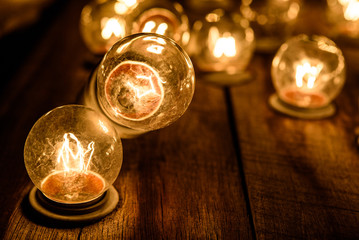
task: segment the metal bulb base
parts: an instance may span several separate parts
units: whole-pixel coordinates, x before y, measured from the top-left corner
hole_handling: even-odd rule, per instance
[[[32,208],[44,216],[52,219],[64,222],[75,222],[79,223],[86,222],[91,222],[96,221],[104,217],[113,211],[117,205],[119,201],[119,195],[116,189],[112,185],[104,194],[97,198],[89,202],[77,204],[69,204],[56,202],[48,198],[40,191],[35,187],[32,188],[29,195],[29,202]]]
[[[302,108],[293,106],[288,104],[284,102],[279,98],[277,94],[272,94],[269,99],[269,105],[275,110],[286,115],[302,119],[307,119],[311,120],[328,118],[329,117],[334,115],[336,111],[336,109],[335,105],[331,103],[331,104],[318,108]]]

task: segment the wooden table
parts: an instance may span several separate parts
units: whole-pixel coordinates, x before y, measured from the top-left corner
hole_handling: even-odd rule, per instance
[[[1,146],[0,167],[0,236],[7,239],[195,239],[359,239],[359,154],[353,130],[359,125],[358,105],[359,87],[358,50],[342,45],[348,65],[347,83],[335,102],[338,107],[338,113],[329,119],[312,121],[295,119],[275,112],[267,105],[268,97],[274,92],[270,75],[270,66],[273,54],[255,54],[249,69],[255,73],[253,80],[247,84],[228,87],[214,86],[198,78],[194,99],[187,112],[179,120],[169,127],[143,135],[135,139],[123,140],[124,160],[120,174],[114,185],[120,195],[120,201],[115,211],[96,223],[77,226],[54,224],[36,216],[29,208],[26,198],[33,185],[28,176],[23,161],[23,148],[26,137],[35,121],[46,112],[58,106],[75,102],[99,58],[93,57],[83,43],[78,29],[79,15],[86,1],[57,1],[48,8],[37,24],[1,39],[0,44],[1,53],[0,142]],[[309,8],[298,26],[299,31],[311,33],[322,33],[310,23],[323,16],[323,7]]]

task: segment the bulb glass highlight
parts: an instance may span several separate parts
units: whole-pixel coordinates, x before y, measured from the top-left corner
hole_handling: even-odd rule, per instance
[[[88,202],[99,197],[108,189],[118,176],[122,163],[122,146],[121,141],[112,125],[104,118],[92,109],[78,105],[68,105],[53,109],[38,120],[34,125],[27,137],[24,149],[24,155],[25,165],[30,178],[35,185],[45,196],[54,201],[64,203],[81,203]]]

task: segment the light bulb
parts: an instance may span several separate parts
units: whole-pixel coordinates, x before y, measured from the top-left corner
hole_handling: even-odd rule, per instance
[[[30,178],[36,187],[49,199],[57,203],[70,204],[77,204],[86,203],[98,198],[106,192],[118,176],[122,163],[122,146],[121,141],[113,127],[108,120],[93,110],[87,107],[78,105],[66,105],[52,110],[40,118],[34,125],[28,135],[24,149],[24,158],[26,169]]]
[[[136,0],[132,1],[126,0],[109,0],[103,1],[95,0],[92,1],[84,7],[81,13],[80,24],[80,31],[84,42],[90,51],[96,54],[103,54],[116,42],[123,37],[130,34],[130,28],[128,16],[137,5],[138,4]]]
[[[357,40],[355,41],[350,41],[358,46],[359,30],[359,0],[327,0],[328,12],[327,11],[329,21],[332,25],[328,34],[332,37],[343,37],[349,40]]]
[[[186,49],[186,47],[190,38],[189,27],[189,21],[187,15],[182,7],[179,3],[171,1],[165,1],[145,0],[139,4],[133,12],[133,16],[131,32],[132,34],[139,33],[155,33],[166,36],[173,39],[177,44]]]
[[[95,54],[103,54],[107,52],[112,45],[122,38],[131,34],[145,32],[150,32],[164,35],[173,39],[184,48],[187,45],[189,38],[188,18],[184,11],[182,6],[178,3],[166,1],[140,0],[106,0],[104,1],[94,0],[84,7],[81,14],[80,25],[81,34],[87,47]]]
[[[327,114],[332,115],[334,106],[330,104],[334,98],[338,95],[342,88],[345,81],[345,62],[341,50],[329,39],[323,36],[314,36],[310,37],[306,35],[299,35],[292,38],[282,45],[274,57],[271,70],[272,80],[278,96],[281,102],[300,109],[307,109],[316,110],[321,109],[328,110]]]
[[[259,1],[243,0],[240,7],[240,10],[244,17],[248,19],[254,31],[256,39],[256,50],[264,52],[272,52],[279,48],[279,47],[292,33],[294,24],[297,19],[301,6],[301,0],[265,0]]]
[[[128,36],[116,43],[106,54],[102,60],[96,71],[92,76],[88,87],[85,91],[83,98],[84,104],[97,109],[114,122],[118,127],[121,137],[131,137],[145,132],[162,128],[176,121],[186,110],[190,103],[194,93],[195,79],[193,67],[189,58],[179,45],[172,40],[164,36],[151,33],[142,33]]]
[[[189,51],[192,59],[197,69],[201,72],[206,73],[223,72],[229,75],[244,73],[252,57],[254,49],[254,36],[253,31],[250,27],[248,21],[238,14],[225,12],[223,9],[217,9],[207,14],[206,14],[204,18],[195,22],[193,27],[193,31],[189,47]],[[225,81],[225,77],[218,77],[217,82],[221,83]],[[236,82],[242,79],[236,76],[233,81]],[[206,76],[205,79],[210,80],[210,76]]]

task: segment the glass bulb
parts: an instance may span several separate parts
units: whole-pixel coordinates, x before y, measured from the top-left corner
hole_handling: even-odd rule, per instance
[[[221,9],[217,9],[209,13],[201,20],[194,23],[193,30],[193,37],[190,44],[190,53],[194,63],[198,69],[203,72],[215,72],[224,71],[230,73],[234,73],[244,71],[251,59],[254,49],[254,35],[252,30],[249,26],[248,21],[237,14],[230,14]]]
[[[98,102],[105,115],[118,124],[131,129],[146,131],[154,130],[167,126],[179,118],[186,110],[190,103],[194,93],[195,79],[193,67],[189,58],[179,45],[172,40],[164,36],[151,33],[142,33],[128,36],[118,42],[106,53],[97,70],[97,96]]]
[[[275,51],[291,34],[293,30],[293,26],[298,16],[301,5],[301,0],[259,0],[255,1],[249,0],[243,0],[240,9],[241,13],[249,20],[255,34],[256,40],[256,49],[260,51],[267,52]]]
[[[95,0],[86,5],[81,12],[80,27],[81,35],[86,45],[90,51],[96,54],[103,54],[116,42],[123,37],[130,34],[129,15],[138,4],[136,0],[131,1],[127,0],[111,0],[103,1]]]
[[[34,184],[45,196],[54,201],[64,203],[81,203],[88,202],[99,197],[108,189],[118,176],[122,163],[122,146],[121,141],[112,125],[106,119],[90,108],[78,105],[66,105],[52,110],[40,118],[34,125],[28,135],[24,149],[24,155],[25,165],[30,178]]]
[[[336,46],[334,42],[323,36],[315,36],[309,37],[306,35],[301,35],[292,38],[282,45],[274,57],[271,70],[272,80],[278,95],[281,100],[293,106],[307,108],[318,108],[328,105],[340,92],[345,81],[345,65],[344,58],[340,49]]]
[[[189,38],[188,18],[180,4],[166,1],[140,0],[108,0],[104,1],[94,0],[84,7],[81,14],[80,25],[81,34],[87,47],[95,54],[103,54],[107,52],[112,45],[122,38],[131,34],[143,32],[150,32],[164,35],[173,39],[184,48],[187,45]]]
[[[176,43],[180,45],[181,47],[186,48],[190,37],[189,30],[189,21],[187,15],[182,7],[183,6],[176,2],[166,1],[147,0],[140,3],[134,11],[131,32],[132,34],[139,33],[155,33],[166,36],[173,39]]]
[[[335,26],[331,30],[331,35],[341,35],[346,36],[350,38],[359,38],[359,0],[327,0],[328,10],[328,20]]]

